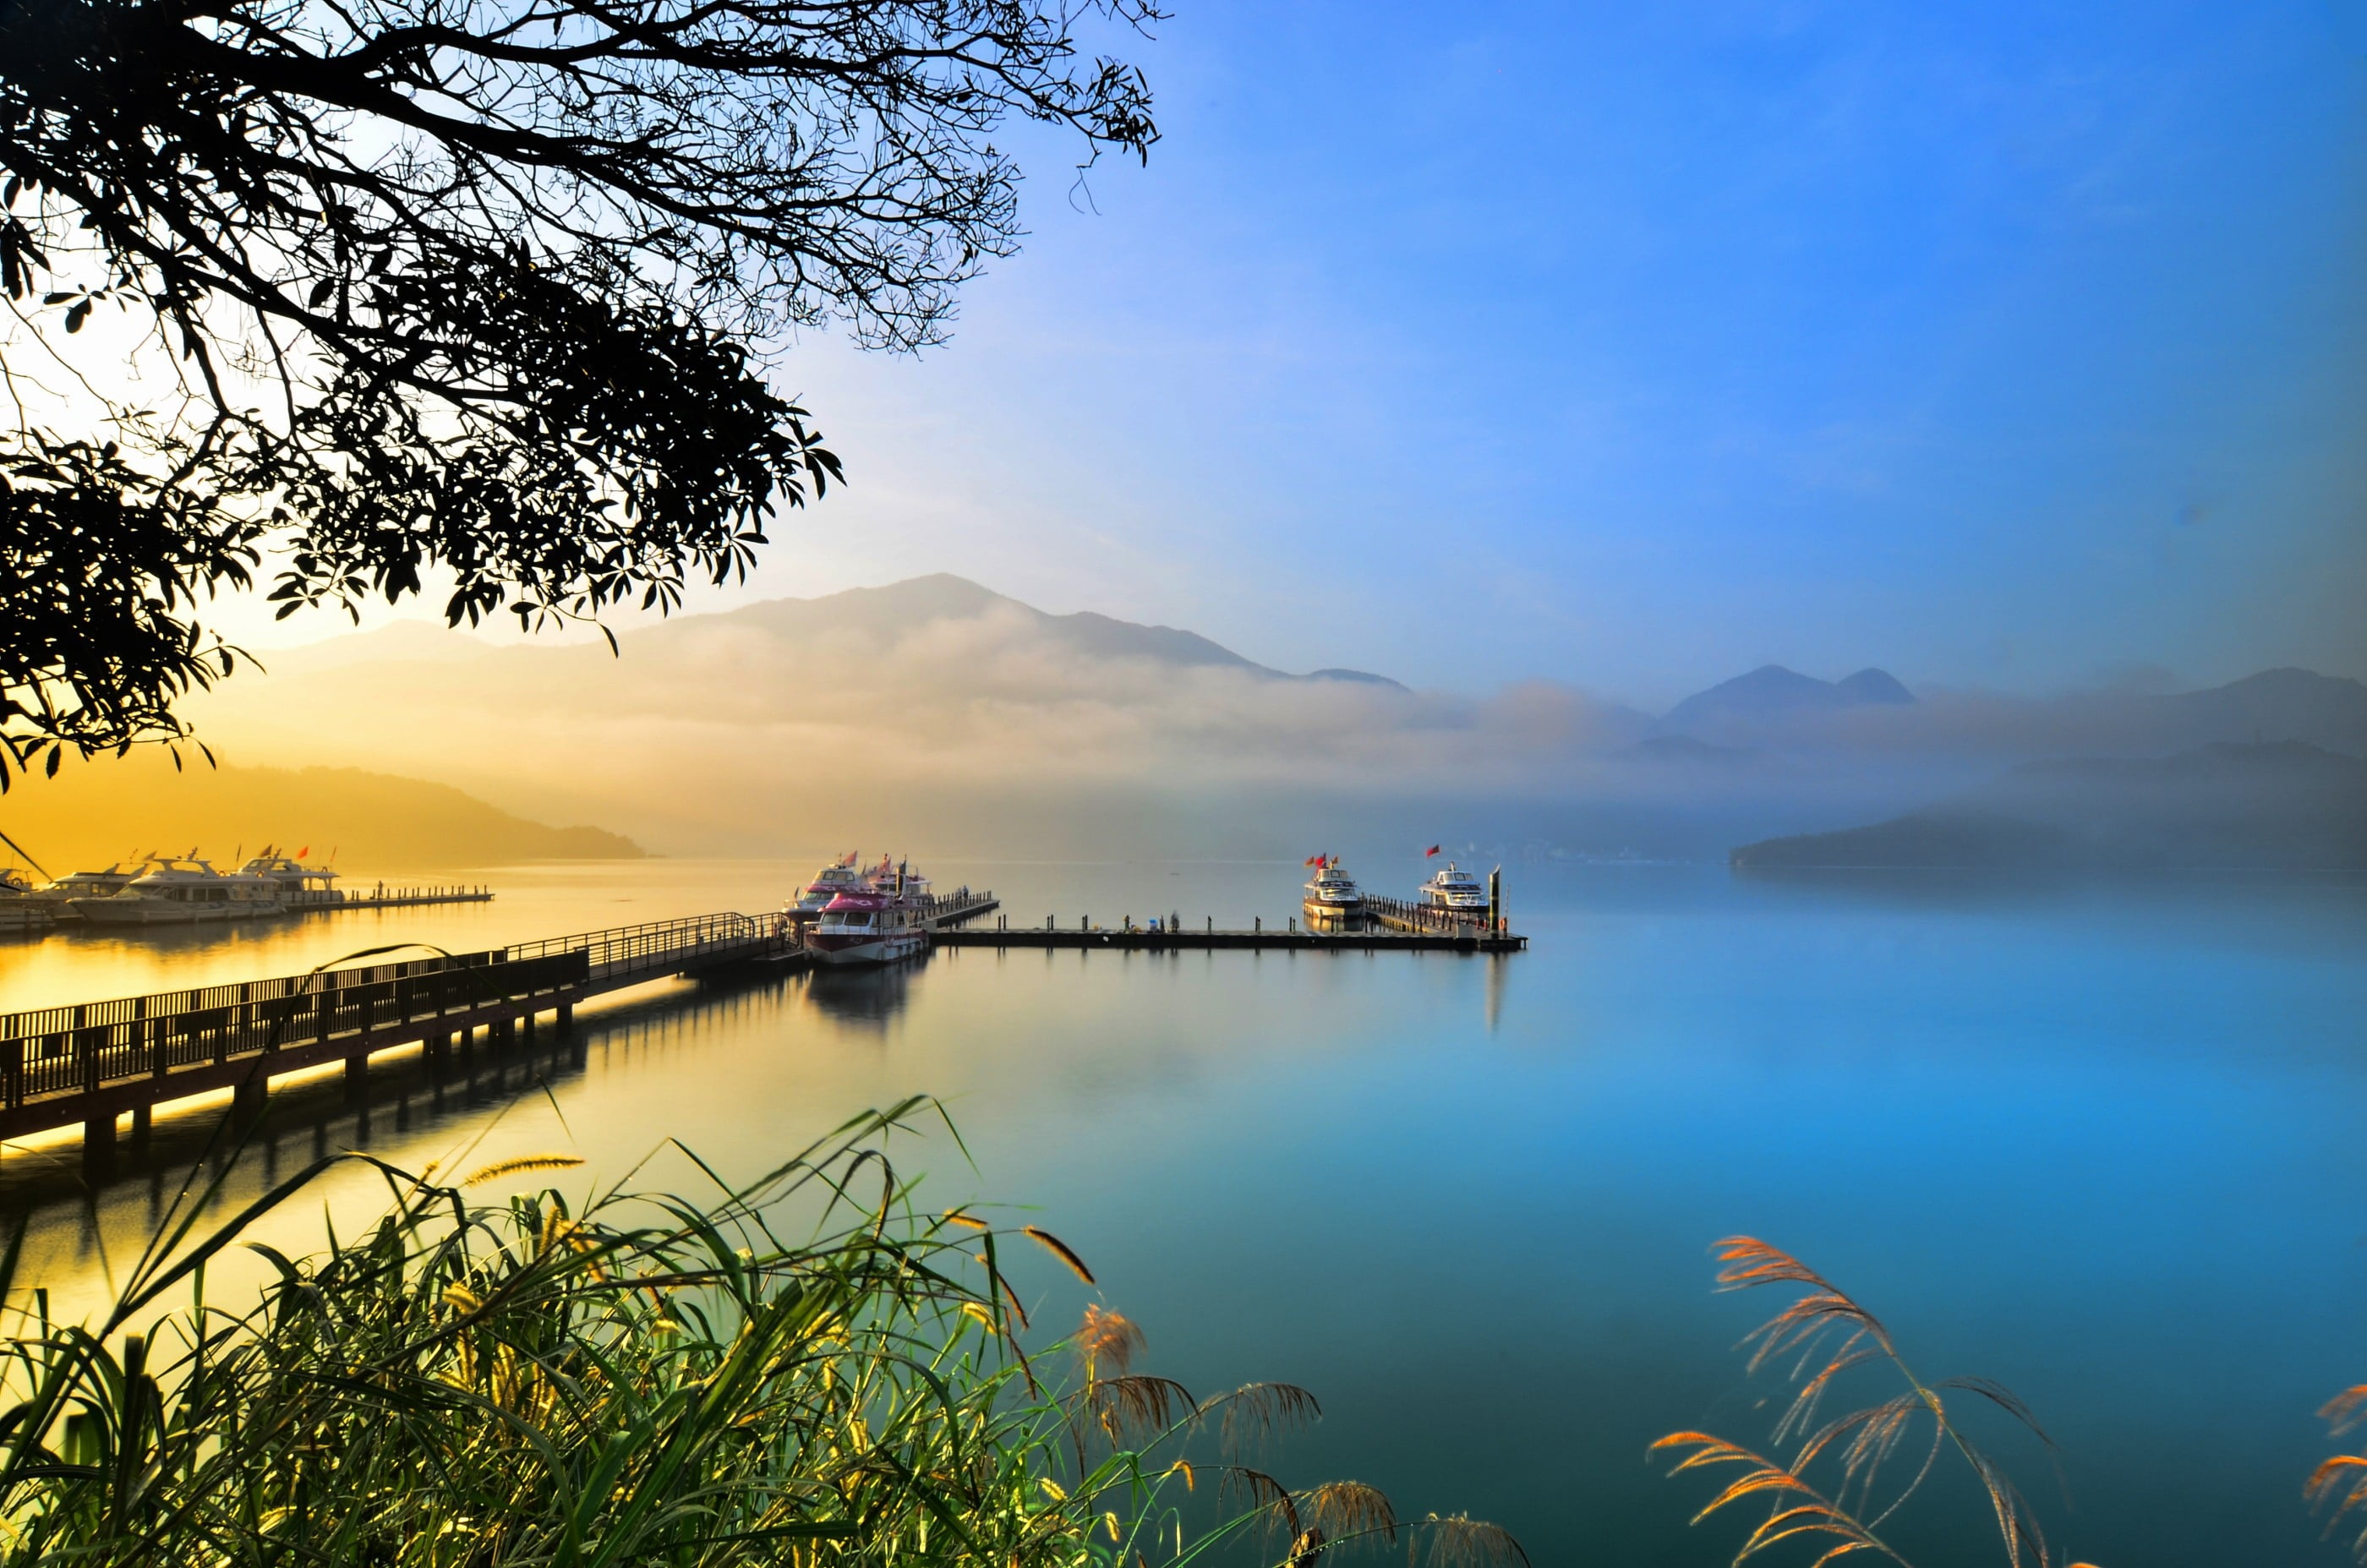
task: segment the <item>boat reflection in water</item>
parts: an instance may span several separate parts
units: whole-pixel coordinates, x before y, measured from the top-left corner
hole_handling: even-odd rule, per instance
[[[805,998],[815,1010],[837,1025],[866,1032],[883,1034],[889,1024],[908,1007],[914,980],[926,965],[925,961],[862,967],[816,966],[805,985]]]

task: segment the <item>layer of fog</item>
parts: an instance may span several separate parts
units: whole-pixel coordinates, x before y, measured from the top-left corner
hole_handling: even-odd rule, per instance
[[[2107,693],[2044,701],[1926,689],[1918,704],[1741,716],[1677,738],[1615,699],[1548,681],[1519,682],[1481,697],[1151,658],[1082,658],[1035,612],[1002,600],[975,615],[778,624],[757,613],[694,617],[622,637],[620,657],[599,646],[493,647],[413,625],[275,655],[268,673],[240,675],[195,707],[204,736],[228,761],[353,765],[458,784],[522,816],[611,827],[667,853],[756,852],[885,836],[1026,852],[1136,844],[1167,852],[1278,852],[1331,822],[1368,822],[1377,833],[1461,816],[1591,853],[1703,854],[1741,838],[1838,826],[1946,796],[2024,759],[2075,754],[2149,754],[2228,736],[2226,716],[2190,713],[2163,697]]]

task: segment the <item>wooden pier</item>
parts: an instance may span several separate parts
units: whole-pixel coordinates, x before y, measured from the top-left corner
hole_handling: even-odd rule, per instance
[[[305,896],[290,901],[286,912],[298,914],[326,913],[348,910],[377,909],[472,902],[489,902],[495,897],[490,888],[479,886],[388,887],[382,882],[368,891],[336,889],[323,897]]]
[[[0,1015],[0,1139],[81,1123],[85,1167],[101,1173],[112,1165],[117,1118],[129,1111],[138,1137],[157,1103],[229,1088],[237,1117],[259,1114],[271,1078],[342,1061],[351,1092],[363,1092],[371,1055],[414,1045],[437,1064],[482,1028],[493,1039],[533,1028],[544,1013],[565,1028],[576,1004],[604,992],[675,976],[793,955],[785,930],[775,919],[719,914],[628,927],[486,951]]]
[[[1435,952],[1493,953],[1525,951],[1527,937],[1508,932],[1489,932],[1467,922],[1464,930],[1409,931],[1370,928],[1333,931],[1309,930],[1298,927],[1239,929],[1121,927],[1117,929],[1047,926],[940,931],[938,945],[958,947],[1109,949],[1140,951],[1244,950]]]
[[[96,1176],[112,1168],[119,1118],[130,1112],[134,1138],[146,1134],[156,1104],[229,1089],[233,1119],[250,1122],[261,1112],[272,1078],[342,1062],[350,1097],[363,1100],[373,1055],[415,1046],[439,1069],[481,1029],[490,1042],[530,1035],[546,1015],[563,1031],[579,1003],[606,992],[664,978],[749,965],[803,968],[810,962],[787,918],[727,912],[607,930],[493,949],[0,1015],[0,1139],[80,1124],[85,1168]],[[1127,919],[1116,930],[1048,920],[1044,927],[970,926],[1001,908],[992,894],[966,891],[934,902],[925,913],[942,946],[1145,951],[1239,950],[1514,953],[1528,942],[1495,923],[1465,920],[1428,929],[1306,930],[1297,926],[1191,930],[1171,920],[1154,930]]]

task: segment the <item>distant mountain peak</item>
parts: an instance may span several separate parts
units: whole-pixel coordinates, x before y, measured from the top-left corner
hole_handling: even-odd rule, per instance
[[[1388,677],[1366,671],[1340,668],[1326,668],[1310,671],[1304,679],[1311,681],[1329,681],[1372,684],[1400,691],[1409,690],[1403,684]]]
[[[931,621],[973,620],[997,611],[1023,617],[1053,643],[1086,659],[1136,659],[1181,667],[1231,669],[1276,680],[1347,681],[1406,689],[1388,678],[1356,671],[1328,669],[1299,677],[1259,664],[1206,637],[1183,628],[1131,622],[1088,610],[1056,615],[951,573],[935,573],[871,588],[860,588],[816,597],[773,599],[729,612],[722,618],[761,627],[777,636],[801,637],[854,631],[888,639]]]
[[[1836,683],[1836,689],[1853,704],[1883,704],[1911,705],[1918,701],[1906,686],[1886,671],[1875,667],[1869,667],[1857,671]]]
[[[1911,705],[1917,700],[1900,682],[1879,668],[1865,668],[1840,682],[1828,682],[1771,663],[1698,693],[1679,704],[1662,720],[1664,729],[1682,730],[1699,723],[1761,721],[1803,711],[1829,710],[1871,704]]]

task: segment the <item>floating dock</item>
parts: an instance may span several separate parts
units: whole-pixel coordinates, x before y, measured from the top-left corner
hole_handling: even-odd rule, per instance
[[[1045,927],[962,930],[937,933],[937,945],[954,947],[1105,949],[1141,951],[1247,950],[1444,952],[1486,953],[1524,951],[1528,938],[1509,932],[1488,932],[1474,926],[1459,931],[1399,931],[1387,928],[1327,931],[1291,928],[1216,929],[1211,926],[1201,930],[1130,927],[1116,929]]]
[[[317,900],[307,898],[289,905],[285,913],[308,914],[491,901],[495,895],[487,886],[433,886],[388,888],[381,883],[367,893],[338,889],[334,897]]]

